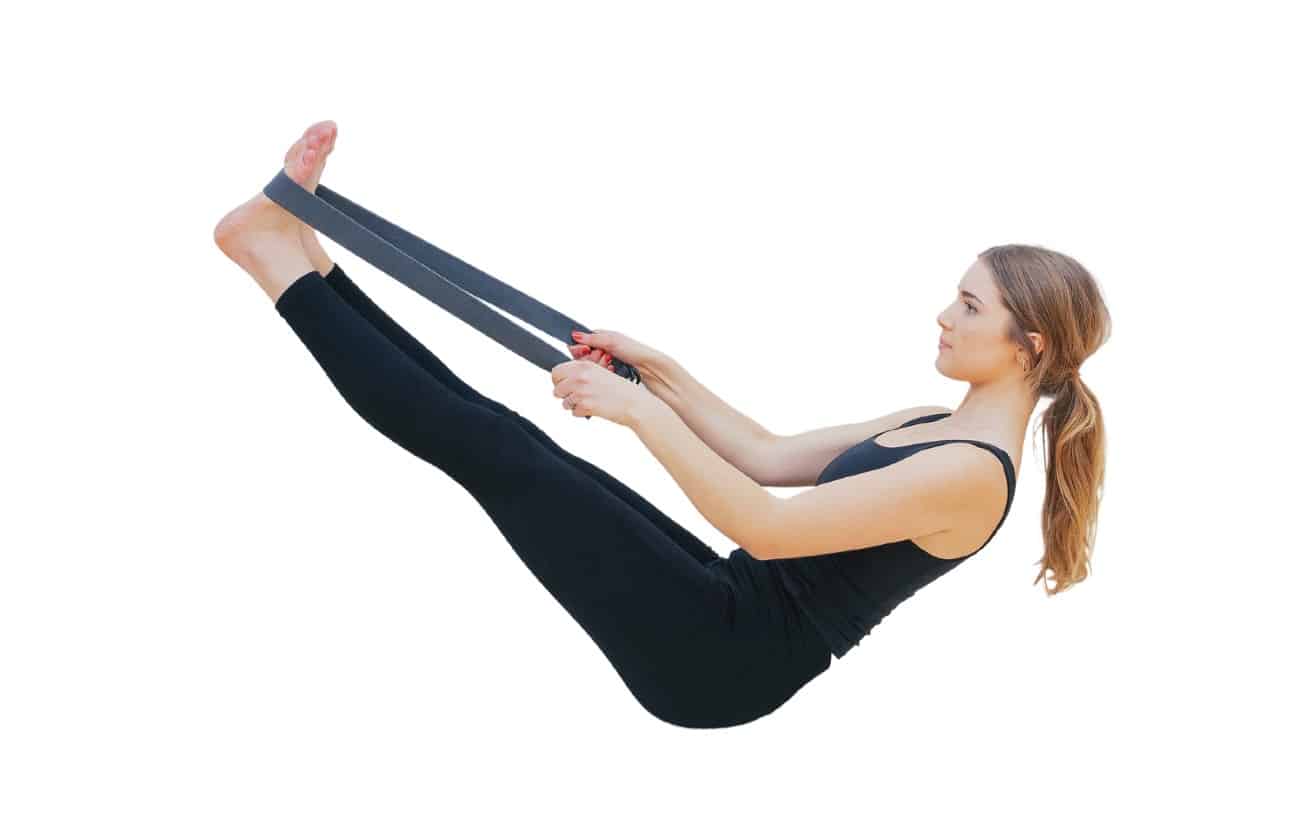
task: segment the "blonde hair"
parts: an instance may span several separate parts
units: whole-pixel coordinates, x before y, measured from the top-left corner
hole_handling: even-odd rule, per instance
[[[1105,426],[1097,396],[1078,378],[1078,366],[1110,337],[1110,315],[1094,277],[1072,257],[1037,246],[1010,244],[990,247],[978,255],[989,267],[1001,297],[1012,317],[1008,339],[1026,351],[1029,365],[1025,377],[1036,398],[1044,395],[1054,399],[1039,419],[1047,453],[1045,496],[1041,520],[1045,550],[1034,585],[1043,579],[1045,592],[1050,596],[1084,580],[1089,574],[1105,471]],[[1027,332],[1041,333],[1044,349],[1037,355]],[[1056,586],[1048,589],[1046,573],[1050,569]]]

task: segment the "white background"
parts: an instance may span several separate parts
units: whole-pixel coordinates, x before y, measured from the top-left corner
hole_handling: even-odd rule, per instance
[[[6,25],[5,72],[4,524],[0,566],[0,812],[9,815],[273,815],[481,813],[647,814],[1083,814],[1203,808],[1210,813],[1293,814],[1295,646],[1292,389],[1297,331],[1295,35],[1276,3],[712,3],[372,4],[26,5]],[[1028,441],[1014,506],[998,537],[979,556],[924,590],[776,713],[738,729],[672,728],[642,711],[597,648],[520,562],[477,504],[450,479],[380,436],[348,407],[257,285],[212,243],[215,223],[274,177],[291,142],[321,118],[340,124],[323,183],[591,326],[618,329],[667,351],[722,397],[777,434],[863,420],[912,405],[958,405],[966,387],[936,372],[937,317],[975,253],[998,242],[1036,243],[1073,255],[1098,278],[1115,322],[1112,340],[1081,368],[1105,411],[1108,471],[1091,578],[1053,599],[1031,584],[1040,554],[1044,451]],[[573,418],[552,395],[550,376],[328,241],[351,278],[473,385],[529,417],[570,450],[614,473],[725,554],[732,549],[628,428]],[[580,495],[553,522],[584,512]]]

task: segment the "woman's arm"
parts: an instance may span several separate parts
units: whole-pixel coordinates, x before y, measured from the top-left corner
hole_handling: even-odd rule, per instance
[[[686,426],[706,445],[752,480],[762,484],[763,471],[770,458],[770,450],[778,437],[710,391],[672,358],[665,356],[650,366],[638,367],[644,386],[672,409]]]
[[[758,550],[766,535],[765,531],[781,500],[770,493],[703,442],[665,402],[648,395],[637,402],[627,426],[631,428],[671,475],[699,511],[713,526],[755,558],[763,558]]]

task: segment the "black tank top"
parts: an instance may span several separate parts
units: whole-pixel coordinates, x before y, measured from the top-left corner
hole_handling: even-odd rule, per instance
[[[999,447],[977,440],[936,440],[897,446],[880,446],[874,441],[883,431],[846,450],[829,463],[816,480],[817,484],[884,467],[899,461],[920,450],[954,442],[967,442],[983,448],[1000,457],[1008,484],[1006,508],[991,536],[974,552],[951,560],[934,556],[909,539],[871,547],[805,557],[767,560],[795,601],[819,631],[836,657],[840,659],[900,603],[980,550],[997,534],[1011,507],[1015,486],[1015,471],[1009,455]],[[914,418],[897,428],[946,417],[950,412]]]

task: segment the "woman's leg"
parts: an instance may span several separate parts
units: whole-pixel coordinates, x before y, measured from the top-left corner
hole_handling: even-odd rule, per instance
[[[483,395],[463,381],[426,347],[397,323],[365,294],[335,262],[324,279],[363,317],[424,370],[465,400],[485,406],[500,415],[510,418],[553,454],[566,460],[576,468],[604,485],[609,491],[646,517],[666,535],[704,565],[721,559],[716,551],[625,484],[591,463],[566,450],[530,421],[502,404]]]
[[[512,419],[476,401],[467,400],[424,370],[353,308],[324,278],[313,273],[301,276],[274,303],[346,401],[373,427],[413,454],[443,470],[475,497],[524,563],[602,650],[631,692],[648,711],[669,723],[696,728],[742,724],[773,710],[829,664],[829,653],[800,630],[793,634],[774,594],[756,589],[724,560],[707,567],[600,482],[551,450]]]

